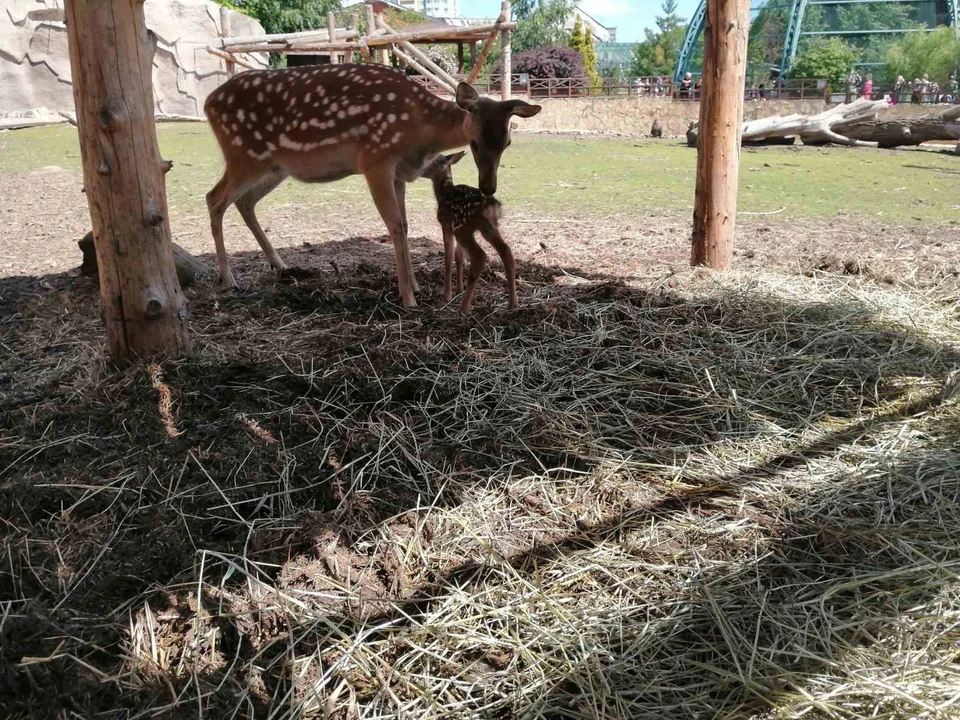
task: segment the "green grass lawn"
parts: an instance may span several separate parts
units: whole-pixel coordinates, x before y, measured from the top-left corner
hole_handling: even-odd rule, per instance
[[[916,150],[892,151],[838,148],[765,148],[745,150],[742,155],[740,209],[746,212],[779,212],[777,219],[853,215],[901,224],[924,224],[960,221],[960,195],[956,191],[960,162],[954,156]],[[520,135],[503,159],[499,198],[513,210],[563,214],[581,212],[594,215],[692,211],[695,179],[695,152],[672,140],[657,142],[629,139],[576,138],[559,136]],[[169,198],[175,209],[191,212],[202,210],[204,193],[218,180],[222,161],[212,136],[203,124],[164,124],[158,130],[163,156],[173,160],[176,168],[168,178]],[[80,170],[80,159],[75,128],[59,126],[0,134],[0,173],[18,173],[50,165]],[[307,187],[291,181],[264,202],[367,202],[363,179],[352,178],[334,185]],[[477,175],[470,161],[458,166],[457,181],[475,184]],[[426,201],[430,190],[426,183],[418,183],[412,190],[413,201]]]

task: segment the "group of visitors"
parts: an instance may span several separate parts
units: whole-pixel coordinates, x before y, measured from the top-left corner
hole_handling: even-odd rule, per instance
[[[670,78],[663,76],[649,78],[645,77],[637,78],[634,82],[635,92],[640,95],[655,96],[661,96],[666,95],[670,86]]]
[[[908,92],[911,104],[940,103],[960,103],[960,91],[956,73],[951,74],[948,82],[943,87],[936,81],[930,79],[927,73],[909,83],[902,75],[898,75],[889,94],[877,92],[874,87],[872,74],[868,73],[863,79],[855,68],[847,78],[847,102],[859,97],[876,100],[875,95],[880,94],[892,104],[900,104]]]

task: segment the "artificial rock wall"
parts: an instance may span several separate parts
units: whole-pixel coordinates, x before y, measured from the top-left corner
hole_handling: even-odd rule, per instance
[[[63,21],[63,0],[0,0],[0,115],[42,107],[54,112],[73,112],[74,106],[66,28]],[[158,43],[154,60],[153,83],[157,113],[200,116],[206,96],[227,78],[224,62],[206,51],[207,46],[215,44],[221,36],[221,7],[207,0],[145,0],[146,25],[157,35]],[[231,35],[263,35],[263,28],[252,18],[233,11],[227,11],[230,15]],[[243,55],[244,59],[254,65],[265,66],[266,57]]]

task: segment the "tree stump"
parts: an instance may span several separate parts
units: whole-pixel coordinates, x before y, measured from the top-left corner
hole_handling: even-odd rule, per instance
[[[181,287],[191,287],[195,282],[197,277],[208,273],[209,269],[204,263],[177,244],[173,243],[173,255],[177,274]],[[93,233],[89,232],[77,242],[82,254],[82,262],[79,273],[84,276],[97,275],[99,271]]]

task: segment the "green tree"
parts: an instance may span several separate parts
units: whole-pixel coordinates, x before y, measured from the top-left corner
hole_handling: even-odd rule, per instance
[[[837,37],[819,38],[807,44],[803,52],[797,56],[790,71],[791,75],[798,78],[827,78],[834,87],[841,86],[844,82],[858,58],[856,50],[845,41]]]
[[[886,60],[889,71],[893,74],[903,75],[908,80],[927,74],[942,85],[948,81],[950,75],[960,70],[960,42],[953,28],[942,26],[929,33],[916,32],[907,34],[901,41],[889,49]]]
[[[566,45],[568,33],[565,26],[574,8],[574,0],[542,0],[536,3],[531,0],[515,6],[518,29],[514,32],[512,44],[515,51],[519,52],[547,45]]]
[[[686,21],[676,13],[676,0],[664,0],[662,7],[663,15],[655,17],[656,31],[649,28],[644,29],[645,38],[636,48],[631,68],[632,73],[640,76],[671,75],[676,65],[686,31]]]
[[[592,86],[599,86],[600,78],[597,67],[597,58],[593,35],[591,31],[585,28],[581,19],[578,15],[575,22],[574,28],[569,37],[569,47],[579,52],[582,57],[589,78]]]
[[[235,5],[247,14],[258,20],[267,34],[297,32],[326,27],[328,12],[341,10],[341,0],[234,0]]]

